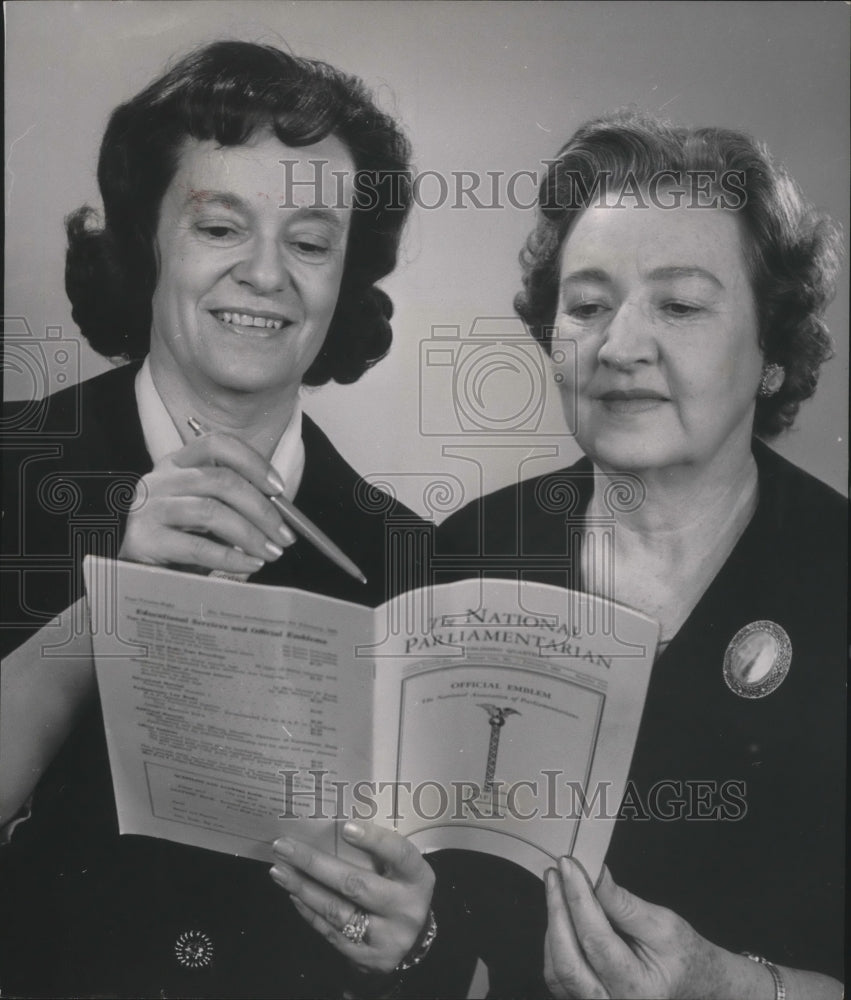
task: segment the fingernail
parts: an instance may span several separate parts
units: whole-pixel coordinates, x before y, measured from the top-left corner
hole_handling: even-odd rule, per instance
[[[275,558],[280,558],[283,554],[283,549],[279,546],[271,542],[266,541],[265,546],[266,550],[270,552]]]
[[[294,852],[294,846],[291,842],[284,838],[280,838],[274,842],[273,849],[275,853],[284,857],[290,857]]]
[[[275,882],[285,888],[289,888],[292,884],[292,870],[284,867],[277,866],[270,869],[270,875]]]
[[[250,563],[254,570],[258,570],[262,568],[265,564],[265,560],[255,557],[246,555],[245,557],[248,563]]]
[[[558,862],[559,868],[563,876],[568,877],[572,874],[571,862],[569,858],[565,857],[561,857]]]
[[[365,831],[361,825],[351,821],[347,821],[344,825],[343,832],[347,839],[352,840],[359,840],[363,838]]]
[[[545,885],[547,890],[550,891],[554,890],[557,884],[557,871],[553,868],[547,868],[545,872]]]
[[[292,532],[285,524],[281,524],[278,529],[278,533],[281,537],[286,545],[290,545],[294,543],[295,539],[295,535]]]
[[[267,476],[267,484],[273,489],[275,494],[284,492],[285,488],[283,481],[276,472],[270,472]]]

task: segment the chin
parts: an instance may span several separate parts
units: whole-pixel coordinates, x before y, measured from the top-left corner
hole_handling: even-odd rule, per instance
[[[632,440],[628,437],[617,440],[606,438],[599,438],[580,443],[583,451],[597,465],[610,470],[639,473],[668,466],[675,463],[675,457],[669,450],[656,447],[653,442],[648,442],[646,435],[636,435]]]
[[[270,379],[269,369],[262,371],[241,371],[234,366],[228,370],[211,372],[210,376],[211,380],[222,389],[229,392],[248,394],[262,393],[274,390],[284,391],[288,383],[281,380]]]

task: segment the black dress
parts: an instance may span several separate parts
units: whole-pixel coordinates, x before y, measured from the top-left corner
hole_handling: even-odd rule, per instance
[[[755,951],[780,964],[843,977],[845,745],[847,583],[847,504],[838,494],[755,441],[754,450],[759,472],[759,503],[753,519],[692,613],[654,665],[631,771],[628,793],[606,859],[615,880],[640,897],[675,910],[709,940],[732,951]],[[438,533],[439,552],[469,559],[469,574],[476,573],[479,555],[500,566],[492,575],[525,577],[574,587],[579,579],[571,557],[593,487],[591,463],[584,459],[569,469],[504,489],[472,504],[446,521]],[[546,921],[542,884],[521,871],[478,857],[478,874],[463,887],[481,950],[488,955],[494,993],[535,996],[534,977],[540,966]],[[789,675],[774,692],[760,699],[742,699],[728,688],[721,673],[726,646],[743,625],[767,620],[782,626],[792,643]],[[464,884],[471,864],[459,853],[454,860],[454,879]],[[512,928],[519,929],[531,951],[523,952],[510,946]],[[630,483],[612,502],[629,502]],[[562,554],[555,566],[546,559]]]
[[[0,851],[0,896],[5,927],[0,938],[0,987],[4,996],[335,997],[352,984],[345,961],[298,916],[284,892],[270,881],[266,864],[144,837],[119,836],[100,708],[95,701],[56,758],[37,789],[31,819],[17,827],[10,843]],[[59,393],[40,406],[9,406],[5,424],[4,613],[6,650],[14,648],[45,621],[68,605],[79,590],[80,557],[86,551],[117,552],[134,484],[151,469],[135,402],[134,380],[138,365],[129,365]],[[302,424],[307,463],[295,502],[313,521],[341,544],[369,578],[364,587],[300,539],[279,562],[266,565],[251,581],[298,588],[374,607],[390,595],[385,555],[388,525],[418,522],[416,515],[365,485],[308,418]],[[475,958],[457,948],[450,887],[434,895],[441,933],[429,959],[404,977],[400,995],[464,996]],[[194,967],[179,960],[177,944],[202,941],[204,961]]]

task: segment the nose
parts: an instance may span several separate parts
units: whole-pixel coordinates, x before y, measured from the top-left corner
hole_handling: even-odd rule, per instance
[[[244,256],[233,269],[234,279],[241,284],[248,285],[255,293],[266,295],[282,291],[289,283],[290,276],[284,257],[284,252],[277,240],[257,235],[246,244],[246,252]]]
[[[640,303],[624,301],[613,312],[603,332],[603,339],[598,350],[598,359],[600,363],[618,369],[628,369],[639,364],[652,362],[656,355],[656,346],[651,321]]]

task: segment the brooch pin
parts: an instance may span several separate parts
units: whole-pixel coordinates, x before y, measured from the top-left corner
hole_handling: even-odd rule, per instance
[[[752,622],[738,631],[728,645],[724,657],[723,675],[727,685],[736,695],[752,699],[764,697],[773,692],[782,682],[788,673],[792,654],[792,646],[786,631],[776,623],[767,620]]]
[[[177,938],[174,948],[175,956],[180,964],[188,968],[200,968],[208,966],[212,961],[214,948],[212,940],[206,933],[196,930],[189,930],[181,933]]]

